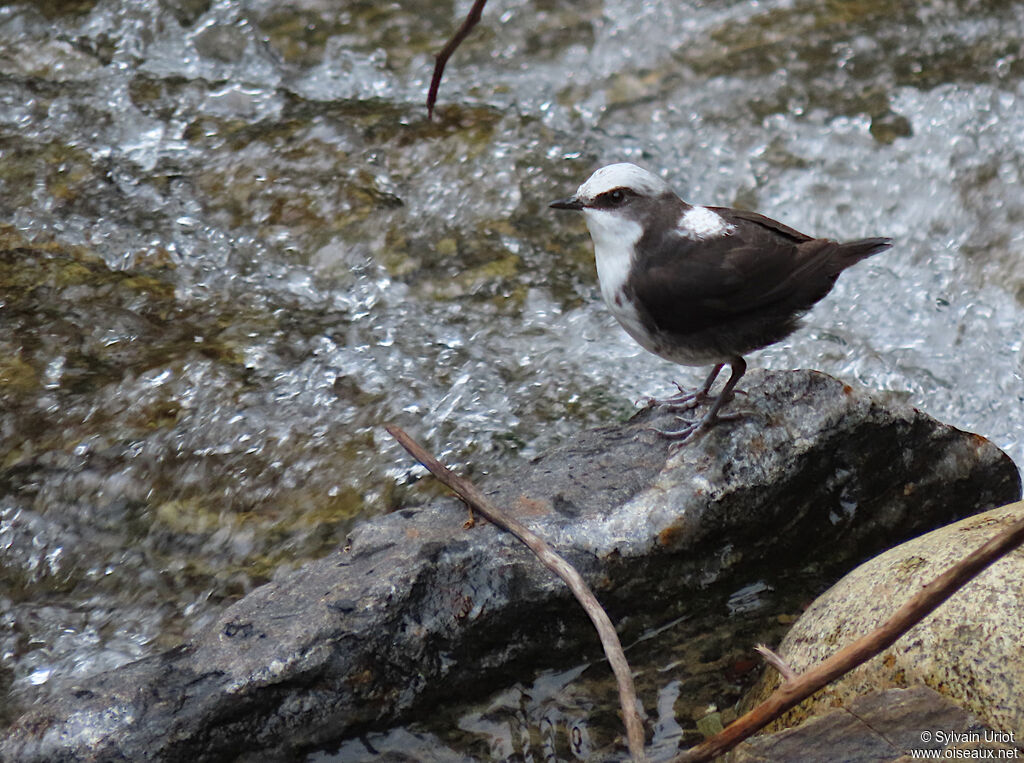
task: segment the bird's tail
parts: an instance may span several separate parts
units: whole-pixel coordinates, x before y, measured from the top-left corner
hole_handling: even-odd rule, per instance
[[[874,255],[890,248],[893,243],[892,239],[883,237],[867,238],[840,244],[835,253],[833,260],[844,269],[849,267],[866,258]]]

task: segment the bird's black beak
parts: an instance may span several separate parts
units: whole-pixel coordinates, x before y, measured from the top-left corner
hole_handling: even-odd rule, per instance
[[[569,210],[581,210],[584,206],[583,202],[576,196],[572,196],[567,198],[554,201],[549,204],[549,208]]]

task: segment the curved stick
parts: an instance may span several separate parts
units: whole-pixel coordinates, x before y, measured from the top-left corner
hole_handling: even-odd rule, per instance
[[[593,622],[617,681],[621,707],[626,725],[629,750],[633,761],[644,761],[644,733],[637,707],[637,700],[631,670],[626,659],[616,632],[609,618],[579,573],[571,564],[558,554],[538,535],[516,520],[503,513],[469,481],[452,472],[396,425],[384,427],[406,450],[441,482],[458,494],[464,501],[495,525],[510,533],[530,548],[543,564],[566,583]]]

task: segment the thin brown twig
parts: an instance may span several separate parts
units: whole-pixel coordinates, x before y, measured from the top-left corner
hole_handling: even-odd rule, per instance
[[[978,574],[1002,556],[1024,543],[1024,519],[1018,521],[928,583],[883,624],[833,655],[815,667],[784,683],[762,703],[716,735],[675,758],[673,763],[693,763],[710,760],[732,748],[832,681],[885,650]],[[1023,501],[1010,506],[1024,506]]]
[[[487,0],[476,0],[460,27],[449,40],[442,50],[435,57],[435,64],[426,102],[428,113],[428,119],[432,119],[434,107],[436,102],[440,84],[447,62],[451,56],[482,18],[482,12]]]
[[[543,564],[566,583],[594,624],[617,681],[620,702],[627,731],[627,741],[633,761],[644,761],[644,733],[637,707],[637,700],[631,672],[616,632],[608,616],[577,570],[547,544],[542,538],[525,526],[500,510],[469,481],[451,471],[397,426],[385,426],[386,430],[418,461],[440,481],[455,492],[476,511],[497,526],[509,532],[530,548]]]
[[[782,677],[782,681],[785,682],[796,680],[799,676],[788,664],[784,659],[764,644],[757,644],[755,649],[769,665],[776,669]]]

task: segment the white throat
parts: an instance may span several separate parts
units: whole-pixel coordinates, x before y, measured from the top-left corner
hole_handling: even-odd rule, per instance
[[[584,216],[594,244],[596,265],[603,298],[614,317],[630,336],[642,346],[654,353],[658,352],[633,303],[627,296],[624,287],[629,278],[636,247],[643,234],[643,226],[609,210],[585,208]]]
[[[583,210],[585,219],[593,241],[598,277],[605,302],[615,311],[615,297],[625,284],[628,278],[636,245],[644,233],[641,225],[609,210],[587,208]]]

